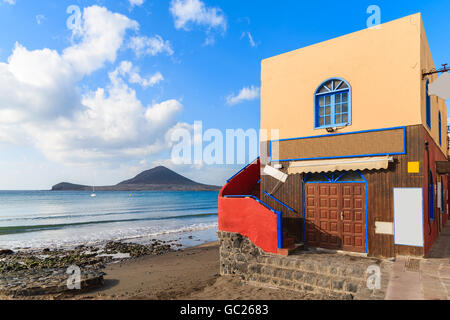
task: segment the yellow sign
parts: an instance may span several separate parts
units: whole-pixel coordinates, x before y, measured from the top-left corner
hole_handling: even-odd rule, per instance
[[[408,173],[419,173],[420,171],[420,163],[418,162],[408,162]]]

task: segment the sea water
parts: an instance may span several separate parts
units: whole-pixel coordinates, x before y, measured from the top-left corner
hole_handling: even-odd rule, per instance
[[[96,191],[96,197],[91,197],[90,191],[0,191],[0,248],[18,249],[35,248],[69,248],[79,245],[100,245],[112,240],[116,241],[120,240],[138,243],[148,243],[151,239],[176,240],[184,246],[190,246],[216,240],[218,202],[218,192],[210,191],[201,192],[189,191],[175,191],[171,192],[151,191],[128,192],[116,191]]]

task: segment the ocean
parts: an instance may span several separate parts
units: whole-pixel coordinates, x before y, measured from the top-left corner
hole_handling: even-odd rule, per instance
[[[55,248],[67,249],[79,245],[102,245],[112,240],[147,244],[151,239],[176,240],[185,247],[197,245],[202,243],[216,240],[218,203],[218,192],[212,191],[201,192],[185,191],[173,192],[151,191],[128,192],[114,191],[98,191],[94,198],[89,191],[0,191],[0,249],[26,249]]]

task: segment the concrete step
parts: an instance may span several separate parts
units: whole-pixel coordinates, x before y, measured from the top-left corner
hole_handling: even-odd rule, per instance
[[[254,273],[248,278],[247,282],[255,286],[259,286],[275,288],[280,288],[293,291],[296,291],[302,294],[306,292],[311,293],[318,296],[323,296],[327,299],[354,300],[354,296],[352,293],[324,288],[319,287],[296,281],[268,276],[261,274]]]
[[[333,293],[342,297],[350,298],[358,292],[366,288],[366,283],[365,279],[361,279],[339,276],[328,274],[323,274],[294,269],[256,263],[249,266],[250,276],[248,281],[259,282],[266,285],[279,286],[293,290],[300,291],[309,291],[314,293],[323,294]]]
[[[257,257],[255,262],[248,265],[249,276],[246,280],[254,284],[272,287],[279,287],[292,290],[334,297],[337,299],[358,299],[363,296],[366,299],[384,299],[384,292],[375,293],[371,290],[367,288],[367,267],[370,262],[365,260],[348,263],[349,257],[344,257],[325,255],[313,255],[303,254],[291,256],[268,255],[262,255]]]
[[[345,277],[366,280],[366,276],[367,264],[363,264],[351,263],[353,264],[337,263],[334,259],[330,259],[326,256],[323,257],[315,256],[311,259],[308,255],[302,256],[302,254],[285,257],[286,256],[268,255],[262,255],[257,257],[257,262],[261,264],[266,265],[299,271],[310,272],[327,275],[330,274]]]
[[[308,248],[297,252],[287,249],[280,249],[286,252],[285,256],[267,253],[256,247],[249,239],[238,234],[221,232],[217,234],[220,241],[220,274],[225,275],[237,275],[245,282],[255,285],[276,288],[283,288],[301,292],[322,295],[318,298],[334,299],[383,299],[389,281],[390,263],[377,259],[346,254],[336,253]],[[368,289],[368,273],[376,267],[380,268],[381,289]],[[372,272],[369,280],[374,280]],[[300,245],[297,249],[303,249]],[[287,255],[291,251],[292,255]],[[369,283],[371,287],[373,282]]]
[[[290,246],[280,249],[277,250],[278,255],[285,256],[292,255],[297,253],[302,250],[303,250],[303,244],[299,244],[291,243]]]

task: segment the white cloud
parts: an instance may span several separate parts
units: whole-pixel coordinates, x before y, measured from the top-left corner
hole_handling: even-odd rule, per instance
[[[139,73],[139,69],[137,67],[133,67],[132,63],[129,61],[122,61],[120,65],[113,71],[112,76],[115,82],[117,81],[117,77],[120,76],[124,77],[128,76],[128,82],[134,84],[138,84],[145,88],[154,86],[165,79],[160,72],[157,72],[152,75],[148,77],[143,78]]]
[[[142,78],[138,73],[134,73],[130,74],[129,82],[131,83],[135,83],[139,84],[143,87],[151,87],[155,85],[164,80],[164,78],[160,72],[156,72],[156,73],[147,78]]]
[[[172,120],[172,116],[182,110],[182,104],[176,100],[172,99],[173,100],[168,100],[154,105],[147,108],[145,115],[146,120],[151,123],[156,123],[162,126],[168,126]]]
[[[125,16],[117,13],[112,13],[103,7],[93,6],[84,9],[83,18],[83,24],[81,27],[81,41],[64,50],[63,55],[64,59],[73,65],[76,70],[85,74],[89,74],[93,71],[102,67],[105,62],[114,62],[116,58],[117,52],[122,45],[126,30],[131,29],[137,29],[138,25],[136,21],[131,20]]]
[[[78,41],[59,53],[52,49],[29,50],[17,42],[7,62],[0,62],[0,142],[15,143],[30,143],[50,160],[66,164],[110,163],[119,163],[125,159],[141,158],[159,152],[167,147],[165,135],[170,128],[176,125],[176,117],[182,109],[181,103],[173,99],[149,105],[144,105],[125,81],[127,76],[130,83],[137,83],[143,86],[150,86],[162,80],[160,72],[148,78],[141,77],[131,63],[122,63],[109,74],[110,83],[105,87],[83,93],[77,85],[83,78],[95,71],[102,69],[108,63],[114,63],[119,49],[123,47],[126,30],[138,28],[137,23],[123,15],[111,12],[104,8],[93,6],[84,9],[81,33],[76,35]]]
[[[220,8],[212,7],[206,7],[202,1],[198,0],[172,0],[170,6],[170,11],[174,19],[176,28],[179,29],[189,30],[190,26],[196,24],[196,25],[205,26],[209,29],[222,29],[224,32],[227,28],[227,23],[226,18],[223,12]]]
[[[240,103],[244,101],[249,101],[254,100],[259,98],[260,94],[260,88],[252,85],[251,87],[243,87],[237,95],[230,94],[227,98],[227,104],[230,105],[235,105]]]
[[[16,0],[4,0],[2,1],[11,5],[15,5],[16,4]]]
[[[165,139],[165,134],[172,126],[176,125],[176,116],[182,109],[182,105],[176,100],[169,100],[145,107],[136,96],[136,92],[132,89],[119,77],[113,71],[109,75],[111,82],[106,88],[101,88],[83,95],[81,102],[84,108],[75,113],[72,119],[63,118],[47,122],[32,122],[22,125],[32,138],[39,150],[50,159],[62,163],[88,163],[92,161],[102,161],[111,162],[144,157],[164,150],[167,146]]]
[[[169,41],[167,40],[163,40],[161,36],[157,35],[153,37],[139,36],[132,37],[129,42],[128,47],[134,51],[137,56],[145,55],[149,55],[154,56],[160,53],[165,53],[169,55],[173,55],[173,50]]]
[[[135,6],[141,6],[144,2],[144,0],[129,0],[129,2],[132,7]]]

